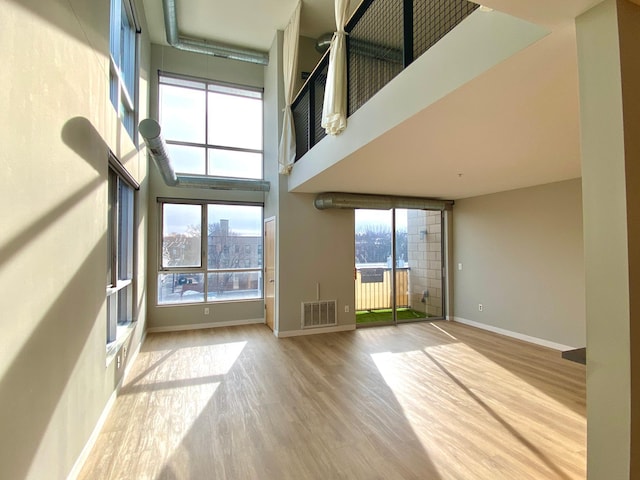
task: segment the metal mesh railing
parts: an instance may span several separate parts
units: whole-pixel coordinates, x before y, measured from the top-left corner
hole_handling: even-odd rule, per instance
[[[326,60],[316,74],[314,81],[314,102],[316,106],[314,110],[314,144],[318,142],[327,135],[321,125],[323,104],[329,64],[327,55]]]
[[[464,0],[364,0],[346,25],[347,40],[348,115],[353,114],[415,59],[424,53],[476,9],[480,5]],[[296,143],[296,161],[326,135],[321,126],[322,108],[327,75],[329,57],[327,53],[306,82],[292,106],[295,125]]]
[[[317,143],[321,139],[327,135],[321,126],[322,110],[325,88],[327,79],[328,61],[328,55],[325,55],[305,84],[292,104],[292,109],[295,127],[296,143],[296,161]]]
[[[312,146],[309,143],[309,114],[310,100],[309,89],[306,90],[302,90],[292,106],[292,110],[295,128],[296,146],[296,160],[306,153]]]
[[[403,0],[378,0],[373,2],[354,25],[347,25],[348,37],[347,61],[348,69],[348,110],[351,115],[398,74],[403,70]]]
[[[415,59],[424,53],[456,26],[479,6],[479,4],[469,2],[465,0],[413,0],[413,54]]]

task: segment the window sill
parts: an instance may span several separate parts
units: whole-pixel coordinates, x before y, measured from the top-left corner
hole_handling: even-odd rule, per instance
[[[132,284],[132,279],[127,279],[129,280],[118,280],[117,285],[115,286],[110,286],[106,288],[106,295],[108,296],[112,295],[116,293],[120,290]]]
[[[136,326],[137,322],[133,321],[126,324],[117,326],[116,340],[106,345],[106,367],[108,367],[115,358],[124,345],[130,338]]]
[[[190,302],[166,303],[158,304],[154,305],[159,308],[171,307],[194,306],[198,306],[211,307],[216,305],[231,304],[241,303],[258,302],[263,302],[265,297],[253,297],[255,298],[237,299],[230,299],[215,301],[198,301]]]

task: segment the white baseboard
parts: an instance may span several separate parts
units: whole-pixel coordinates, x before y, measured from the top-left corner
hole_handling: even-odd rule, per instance
[[[90,436],[67,477],[67,480],[76,480],[95,444],[102,429],[116,400],[120,390],[136,359],[146,338],[146,330],[141,334],[141,338],[134,351],[129,357],[125,370],[121,379],[109,398]]]
[[[452,320],[456,322],[475,327],[481,329],[531,343],[550,348],[561,351],[576,349],[578,347],[569,346],[520,333],[481,323],[459,317],[453,317]]]
[[[299,336],[311,335],[318,334],[331,333],[356,330],[355,324],[351,325],[345,325],[329,327],[323,327],[304,329],[288,331],[280,332],[282,331],[274,331],[274,334],[279,338],[283,338]]]
[[[259,318],[257,319],[250,319],[221,322],[201,323],[197,324],[179,325],[163,327],[151,327],[147,329],[147,333],[153,333],[168,332],[189,330],[206,329],[211,328],[235,326],[255,324],[265,324],[265,318]]]

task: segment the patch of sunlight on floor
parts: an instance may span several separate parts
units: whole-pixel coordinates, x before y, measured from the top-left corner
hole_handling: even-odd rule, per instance
[[[431,323],[430,326],[438,330],[442,333],[446,335],[452,339],[457,341],[458,339],[454,336],[449,333],[440,327],[435,324],[436,323]]]
[[[535,458],[555,472],[558,468],[543,455],[528,438],[529,434],[524,421],[513,414],[502,400],[516,393],[536,404],[544,405],[545,411],[552,411],[571,422],[585,420],[580,415],[539,388],[463,343],[451,343],[411,351],[395,353],[390,352],[372,353],[371,357],[386,384],[394,395],[403,415],[436,467],[445,468],[451,457],[450,445],[440,441],[470,422],[496,429],[506,440],[519,444]],[[500,385],[508,386],[507,390],[500,389]]]
[[[186,370],[170,371],[168,376],[163,376],[159,390],[155,390],[156,402],[160,404],[166,403],[169,410],[174,406],[181,406],[174,411],[165,411],[168,427],[173,434],[167,436],[167,458],[173,458],[173,461],[183,460],[188,462],[189,452],[182,442],[190,435],[198,421],[206,421],[200,418],[207,415],[206,411],[214,395],[238,359],[246,345],[246,341],[219,344],[179,348],[175,353],[176,357],[164,363],[170,365],[177,359],[176,365],[187,365]]]

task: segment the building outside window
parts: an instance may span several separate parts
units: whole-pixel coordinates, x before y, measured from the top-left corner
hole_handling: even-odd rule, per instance
[[[262,90],[243,86],[224,84],[205,80],[180,77],[161,72],[159,79],[159,120],[173,168],[177,173],[186,174],[256,179],[263,179],[263,113]]]
[[[136,142],[137,104],[138,36],[140,29],[136,19],[135,11],[132,0],[111,0],[110,19],[110,99],[129,135]]]
[[[157,301],[159,305],[205,302],[221,302],[262,298],[262,233],[263,209],[261,205],[212,203],[186,200],[182,203],[171,201],[160,201],[161,219],[161,243],[159,263]]]

